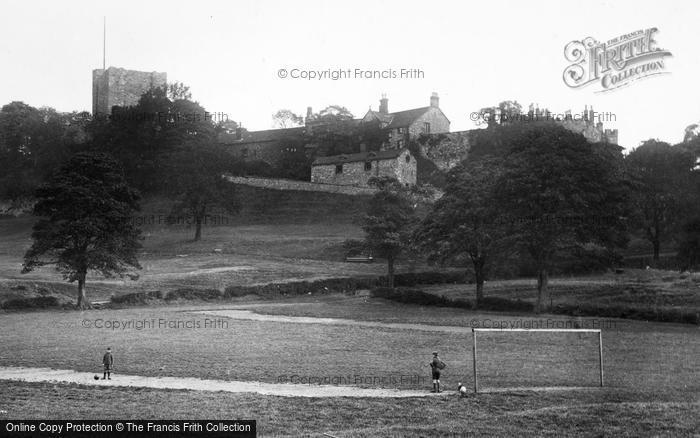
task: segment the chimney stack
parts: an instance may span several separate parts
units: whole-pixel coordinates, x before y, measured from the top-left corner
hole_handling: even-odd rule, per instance
[[[388,114],[388,100],[386,96],[386,94],[382,94],[380,101],[379,109],[379,113],[384,114]]]
[[[435,108],[439,108],[439,98],[437,93],[435,92],[433,92],[430,98],[430,106]]]

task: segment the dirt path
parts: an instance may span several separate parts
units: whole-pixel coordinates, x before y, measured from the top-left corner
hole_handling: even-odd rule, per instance
[[[407,323],[386,323],[374,321],[366,321],[338,318],[301,317],[278,315],[260,314],[250,310],[227,309],[225,310],[210,310],[187,313],[199,313],[209,315],[241,320],[247,320],[267,322],[310,324],[343,325],[367,327],[376,327],[397,329],[404,330],[417,330],[435,332],[464,333],[471,333],[472,329],[469,327],[432,325]]]
[[[179,389],[203,391],[221,391],[235,393],[254,393],[265,395],[288,397],[343,397],[366,398],[397,398],[437,396],[427,391],[384,389],[364,388],[349,386],[291,384],[280,384],[257,382],[212,380],[176,377],[151,377],[115,374],[112,380],[94,380],[94,374],[69,370],[57,370],[46,368],[0,367],[0,380],[7,380],[33,382],[47,382],[101,386],[133,387],[163,389]]]

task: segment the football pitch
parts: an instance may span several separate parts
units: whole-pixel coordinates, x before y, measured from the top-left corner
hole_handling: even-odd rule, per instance
[[[538,435],[589,435],[598,433],[682,435],[692,436],[699,428],[700,340],[696,326],[629,321],[467,312],[463,310],[403,305],[365,297],[334,296],[261,303],[254,302],[215,306],[167,306],[73,312],[7,313],[0,320],[0,419],[219,418],[257,419],[260,436],[324,436],[461,436],[470,433],[500,435],[528,432]],[[603,329],[605,387],[598,387],[598,338],[589,333],[479,333],[479,385],[483,392],[460,399],[456,390],[459,382],[473,388],[472,326],[526,326],[539,324]],[[448,365],[441,379],[443,394],[431,394],[430,369],[427,364],[435,350]],[[114,353],[115,369],[112,381],[93,381],[90,376],[101,373],[102,352],[109,345]]]

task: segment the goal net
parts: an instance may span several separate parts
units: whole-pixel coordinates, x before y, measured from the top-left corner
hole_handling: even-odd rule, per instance
[[[477,392],[486,390],[493,391],[513,389],[532,389],[603,386],[603,363],[602,334],[599,329],[501,329],[473,328],[472,335],[473,390]]]

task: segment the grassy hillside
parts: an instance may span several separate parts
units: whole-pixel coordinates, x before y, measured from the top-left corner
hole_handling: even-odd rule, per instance
[[[288,224],[311,223],[351,223],[357,220],[365,211],[369,196],[354,196],[322,192],[288,191],[267,189],[236,184],[235,189],[241,201],[242,208],[238,216],[233,218],[235,222],[244,223],[281,223]]]
[[[379,275],[385,267],[381,264],[361,265],[344,263],[343,242],[347,239],[361,239],[363,233],[355,221],[362,215],[368,198],[318,192],[279,191],[245,186],[236,186],[241,202],[241,212],[236,215],[223,215],[218,211],[211,211],[211,218],[203,227],[202,241],[193,242],[194,228],[183,219],[174,224],[166,222],[173,202],[162,197],[144,198],[137,220],[143,231],[144,241],[139,260],[143,268],[139,273],[141,277],[138,282],[88,277],[88,297],[92,300],[107,300],[111,295],[146,290],[167,290],[181,287],[222,288],[227,286],[355,275]],[[75,285],[64,282],[59,273],[49,267],[24,275],[20,274],[23,255],[31,244],[31,228],[35,218],[29,216],[0,218],[0,303],[10,299],[55,296],[60,303],[73,302],[75,295]]]

